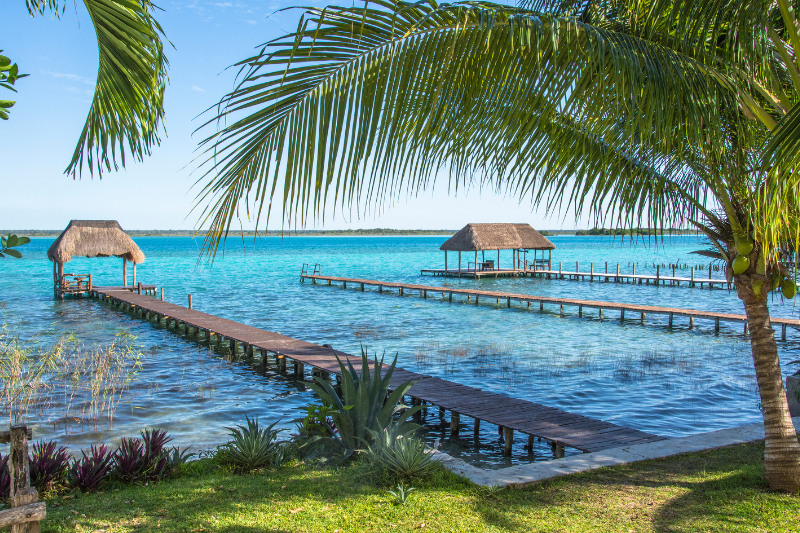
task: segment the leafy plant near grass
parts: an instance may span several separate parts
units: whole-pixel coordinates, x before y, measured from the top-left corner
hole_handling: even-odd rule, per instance
[[[29,459],[31,484],[42,494],[53,490],[64,484],[69,466],[69,458],[66,447],[57,447],[56,441],[45,442],[41,440],[33,444],[33,451],[32,455]]]
[[[123,438],[119,447],[114,454],[113,466],[113,473],[116,478],[124,482],[160,481],[170,476],[193,455],[186,450],[182,452],[176,447],[168,451],[165,447],[172,439],[165,431],[157,429],[152,430],[148,429],[142,432],[142,439]]]
[[[397,491],[388,490],[388,493],[392,495],[395,499],[394,501],[395,505],[405,505],[409,496],[411,492],[417,490],[413,487],[405,488],[402,484],[397,486]]]
[[[81,450],[82,458],[73,460],[68,471],[69,484],[83,492],[91,492],[100,488],[107,481],[112,469],[113,453],[109,451],[106,445],[102,445],[98,447],[93,445],[88,456],[85,450]]]
[[[284,455],[283,444],[276,439],[282,430],[273,429],[278,422],[277,421],[265,428],[259,426],[257,418],[251,420],[247,417],[247,426],[239,425],[234,428],[227,428],[230,432],[231,440],[218,448],[217,457],[224,464],[231,465],[237,472],[247,472],[264,468],[280,468]]]
[[[297,430],[297,434],[293,435],[296,441],[302,442],[315,437],[322,437],[329,436],[331,431],[335,431],[335,424],[329,413],[334,409],[328,405],[310,404],[306,407],[307,413],[303,418],[295,420]]]
[[[382,473],[393,475],[406,480],[426,478],[437,467],[438,463],[426,450],[424,441],[413,436],[414,428],[402,429],[410,425],[398,421],[380,433],[369,429],[374,443],[366,451],[367,457],[372,466]]]
[[[306,444],[308,450],[315,454],[315,449],[332,449],[343,459],[348,459],[358,450],[362,450],[369,446],[371,438],[369,430],[380,432],[387,428],[397,410],[405,407],[400,405],[400,401],[415,382],[409,381],[402,384],[389,394],[390,382],[397,363],[397,355],[382,377],[383,360],[374,359],[374,372],[370,371],[367,351],[362,347],[362,369],[358,373],[348,359],[347,367],[337,358],[341,371],[341,396],[329,382],[317,376],[313,377],[317,383],[308,384],[310,388],[320,396],[324,405],[333,409],[328,411],[334,425],[327,425],[328,434],[310,439]],[[420,410],[422,406],[416,406],[404,411],[398,431],[405,432],[412,428],[406,425],[405,419]]]

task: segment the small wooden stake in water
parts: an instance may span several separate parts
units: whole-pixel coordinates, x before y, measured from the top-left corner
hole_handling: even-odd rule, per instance
[[[164,288],[162,287],[160,291],[160,298],[162,302],[164,299]]]
[[[192,294],[189,294],[188,297],[188,307],[189,309],[193,309],[193,299]]]

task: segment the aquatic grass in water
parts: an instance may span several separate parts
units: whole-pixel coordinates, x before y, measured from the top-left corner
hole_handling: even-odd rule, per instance
[[[74,338],[63,336],[49,348],[42,348],[31,339],[26,345],[4,325],[0,333],[0,378],[2,385],[0,392],[0,417],[7,418],[11,424],[21,424],[34,420],[38,423],[62,423],[66,431],[77,423],[96,430],[101,426],[111,426],[114,414],[141,364],[141,355],[131,347],[132,338],[128,335],[118,336],[108,345],[86,349]]]

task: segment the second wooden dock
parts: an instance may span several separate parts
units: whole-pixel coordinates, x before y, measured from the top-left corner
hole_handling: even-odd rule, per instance
[[[429,293],[438,294],[452,302],[454,295],[460,295],[477,304],[483,299],[495,299],[497,303],[504,300],[509,308],[515,301],[530,308],[532,304],[538,304],[541,311],[545,305],[559,305],[563,315],[565,305],[575,308],[579,317],[584,315],[586,309],[597,310],[599,318],[603,318],[603,311],[613,311],[619,313],[619,318],[624,321],[627,313],[628,319],[639,314],[639,320],[643,322],[648,315],[660,315],[668,317],[668,326],[673,327],[675,317],[688,318],[690,328],[694,326],[695,319],[702,319],[714,321],[714,332],[719,332],[721,322],[731,322],[743,324],[745,334],[747,330],[747,317],[741,314],[723,313],[677,308],[553,297],[437,286],[398,283],[366,279],[350,278],[309,274],[300,274],[301,281],[309,280],[313,282],[341,283],[345,289],[348,285],[359,287],[363,291],[366,286],[377,287],[379,293],[390,289],[397,290],[400,295],[407,293],[416,293],[426,299]],[[785,342],[788,327],[800,329],[800,320],[777,317],[771,317],[771,325],[779,325],[781,329],[780,338]]]

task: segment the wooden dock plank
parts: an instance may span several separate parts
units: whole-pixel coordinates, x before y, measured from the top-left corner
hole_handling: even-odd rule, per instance
[[[554,441],[585,451],[595,451],[611,448],[631,442],[662,440],[666,438],[520,399],[506,396],[396,367],[390,383],[395,387],[409,380],[417,381],[409,390],[408,395],[441,407],[494,424]],[[342,352],[191,309],[119,288],[95,287],[92,294],[181,322],[195,328],[202,328],[226,339],[247,344],[270,353],[282,355],[297,362],[335,374],[340,372],[337,356],[346,364],[349,359],[359,370],[361,358]],[[415,290],[438,290],[420,285]],[[407,287],[400,284],[380,283],[387,286]],[[375,364],[371,361],[371,371],[375,372]],[[364,280],[365,284],[374,282]]]

